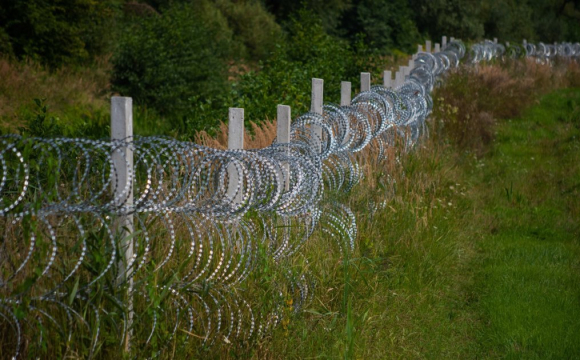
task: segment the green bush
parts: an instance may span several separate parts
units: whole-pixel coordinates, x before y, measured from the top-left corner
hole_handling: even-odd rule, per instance
[[[137,104],[143,104],[155,110],[161,115],[173,119],[179,118],[185,111],[188,105],[187,99],[196,96],[203,98],[215,96],[227,90],[227,73],[232,33],[227,26],[227,22],[220,12],[208,3],[201,2],[194,5],[188,4],[173,5],[160,15],[144,18],[127,30],[112,60],[114,67],[112,77],[113,90],[133,98]]]
[[[0,9],[0,52],[6,53],[11,51],[19,58],[27,57],[39,61],[53,69],[67,63],[74,63],[84,60],[102,51],[105,43],[102,39],[108,38],[102,34],[109,28],[108,23],[115,15],[115,8],[116,0],[95,1],[91,0],[60,0],[56,1],[34,0],[11,0],[2,2]]]
[[[60,115],[50,111],[45,99],[34,98],[34,103],[23,107],[18,111],[18,115],[24,122],[23,126],[18,126],[18,131],[21,135],[29,137],[61,137],[98,139],[110,137],[110,116],[108,112],[99,108],[70,106]],[[0,135],[3,131],[0,127]]]
[[[216,8],[227,18],[228,24],[234,34],[234,41],[244,47],[241,56],[256,60],[265,60],[274,49],[276,43],[282,34],[280,26],[277,24],[273,15],[268,13],[260,1],[254,0],[244,1],[222,0],[215,1]]]
[[[293,117],[309,111],[311,95],[311,78],[324,78],[324,92],[325,102],[340,102],[340,82],[347,80],[353,82],[353,89],[357,88],[359,73],[363,68],[367,71],[373,71],[370,65],[372,56],[363,46],[350,47],[346,41],[335,38],[326,33],[319,18],[307,11],[302,11],[289,24],[287,38],[277,46],[269,59],[261,64],[260,69],[243,75],[238,82],[232,85],[232,91],[226,96],[221,96],[210,99],[191,98],[191,111],[186,121],[188,129],[195,130],[203,129],[211,131],[219,121],[225,119],[228,107],[244,107],[246,119],[258,123],[267,119],[274,119],[276,115],[276,105],[281,104],[291,105]]]
[[[402,49],[406,51],[415,51],[417,43],[421,42],[421,38],[417,26],[413,20],[413,12],[410,7],[407,0],[395,0],[391,1],[371,0],[357,0],[355,3],[355,10],[351,13],[347,13],[343,20],[342,27],[348,36],[352,38],[361,33],[365,35],[366,39],[372,47],[388,53],[392,52],[393,48]]]

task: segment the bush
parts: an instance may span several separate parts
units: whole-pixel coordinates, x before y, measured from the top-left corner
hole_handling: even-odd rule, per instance
[[[366,66],[367,71],[372,71],[368,64],[373,63],[371,54],[362,45],[352,49],[344,40],[337,39],[327,34],[319,18],[306,11],[302,11],[289,24],[287,38],[277,46],[270,58],[261,65],[259,71],[250,72],[242,76],[238,82],[234,84],[228,96],[222,96],[204,100],[197,97],[191,98],[192,108],[187,120],[188,129],[215,131],[220,119],[224,120],[228,107],[244,107],[246,119],[259,123],[267,119],[274,119],[276,115],[276,105],[281,104],[291,105],[293,117],[310,110],[311,79],[315,77],[324,79],[324,101],[338,103],[340,94],[340,82],[348,80],[353,82],[353,89],[357,88],[361,65]]]
[[[102,51],[105,45],[103,33],[108,30],[108,23],[115,15],[114,6],[115,0],[96,1],[88,0],[65,0],[55,1],[33,0],[12,0],[2,2],[0,13],[0,52],[5,53],[13,52],[19,58],[29,57],[53,68],[57,68],[64,64],[82,61]]]
[[[282,34],[280,26],[277,24],[273,15],[267,12],[262,3],[256,0],[250,1],[217,0],[215,3],[216,8],[227,18],[228,24],[234,34],[234,41],[243,46],[241,56],[256,60],[263,60],[267,58],[274,49],[276,43]]]
[[[227,90],[227,61],[229,57],[232,33],[227,26],[227,22],[217,10],[206,2],[192,4],[180,4],[172,6],[160,15],[152,16],[142,19],[125,33],[112,60],[113,64],[112,85],[114,90],[124,95],[133,97],[136,103],[148,105],[162,115],[175,119],[184,114],[188,105],[187,99],[196,96],[202,99],[217,95]]]

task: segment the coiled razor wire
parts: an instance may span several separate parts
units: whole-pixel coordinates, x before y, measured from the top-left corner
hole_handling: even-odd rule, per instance
[[[357,229],[355,213],[326,194],[350,191],[364,176],[354,155],[370,148],[378,161],[387,158],[387,149],[398,145],[403,152],[412,148],[426,131],[425,121],[433,106],[430,95],[438,77],[457,65],[467,52],[459,40],[448,44],[441,52],[416,54],[415,66],[402,86],[394,89],[377,86],[358,94],[348,106],[324,105],[323,115],[310,112],[293,119],[289,143],[252,150],[219,150],[163,137],[142,137],[113,141],[60,138],[25,138],[13,135],[0,137],[0,232],[0,322],[12,331],[15,359],[23,352],[24,327],[34,328],[36,337],[27,344],[28,348],[52,346],[47,340],[90,350],[89,357],[96,353],[103,327],[116,331],[116,340],[121,347],[129,334],[146,342],[138,345],[154,357],[182,333],[200,339],[206,344],[250,341],[269,332],[284,316],[283,303],[287,297],[297,313],[312,296],[314,284],[307,274],[289,270],[276,283],[275,306],[254,310],[249,304],[242,286],[266,257],[279,264],[297,252],[319,226],[335,240],[343,253],[355,249]],[[469,61],[475,63],[505,56],[529,56],[545,63],[558,55],[577,60],[580,55],[580,44],[529,44],[513,48],[487,41],[470,47]],[[118,218],[134,215],[133,256],[124,264],[125,276],[120,276],[118,263],[124,258]],[[113,156],[130,148],[135,156],[127,181],[121,184]],[[234,179],[235,191],[228,189]]]

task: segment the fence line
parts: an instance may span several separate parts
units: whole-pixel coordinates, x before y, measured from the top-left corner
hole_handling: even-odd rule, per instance
[[[346,205],[337,203],[325,195],[334,191],[348,192],[363,176],[353,155],[372,146],[379,161],[386,157],[386,148],[401,142],[404,150],[410,150],[423,133],[432,105],[430,95],[437,77],[457,66],[467,51],[462,42],[444,38],[431,54],[431,41],[396,73],[393,88],[391,71],[384,71],[383,85],[371,86],[370,73],[361,73],[361,92],[351,99],[351,83],[342,82],[340,106],[323,103],[323,79],[313,79],[311,111],[292,120],[290,106],[278,106],[277,140],[266,149],[243,150],[243,109],[230,108],[228,150],[220,150],[160,137],[132,137],[131,98],[112,98],[112,140],[22,138],[18,136],[0,136],[0,157],[2,177],[0,183],[0,227],[6,239],[0,253],[0,316],[17,334],[14,357],[21,353],[23,326],[38,326],[35,341],[41,342],[49,330],[55,332],[67,345],[73,337],[95,352],[102,324],[116,327],[120,345],[128,349],[131,332],[147,340],[138,346],[148,345],[159,327],[171,328],[168,344],[180,329],[203,338],[206,345],[225,338],[246,340],[262,336],[283,319],[280,304],[261,316],[250,306],[238,290],[259,263],[262,247],[267,249],[266,255],[279,262],[294,255],[318,227],[334,236],[343,252],[354,250],[357,230],[355,216]],[[530,44],[504,46],[492,40],[471,46],[467,60],[469,64],[504,57],[528,56],[547,63],[557,55],[578,60],[580,44]],[[295,295],[293,309],[298,312],[311,296],[313,283],[306,277],[289,274],[283,287]],[[107,305],[95,306],[96,296]]]

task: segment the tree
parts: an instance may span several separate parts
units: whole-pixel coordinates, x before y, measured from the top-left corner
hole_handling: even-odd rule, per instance
[[[103,38],[103,33],[107,28],[106,23],[115,16],[116,3],[112,0],[99,1],[93,0],[1,0],[0,9],[0,23],[5,35],[0,37],[8,38],[8,41],[0,39],[4,43],[8,42],[15,56],[20,58],[27,57],[35,59],[54,68],[66,63],[76,62],[86,59],[91,55],[102,50],[104,43],[96,41]]]
[[[483,23],[480,17],[480,7],[478,3],[470,0],[409,0],[410,6],[413,11],[416,25],[420,32],[433,39],[438,39],[444,35],[464,39],[478,39],[484,36],[484,32]]]
[[[381,1],[383,0],[358,0],[353,4],[355,10],[344,14],[342,21],[342,26],[349,38],[354,39],[357,35],[361,33],[365,34],[365,39],[370,43],[372,47],[380,49],[393,48],[393,47],[410,51],[421,39],[417,28],[415,25],[411,9],[409,8],[407,0]]]
[[[221,13],[208,2],[199,2],[195,4],[175,4],[159,15],[146,17],[142,19],[125,33],[112,60],[114,67],[112,79],[113,89],[124,95],[133,97],[137,103],[144,104],[169,117],[178,117],[187,110],[188,99],[194,96],[203,98],[217,95],[227,90],[227,73],[230,54],[232,33]]]
[[[319,18],[323,26],[327,33],[335,34],[340,25],[343,14],[352,9],[352,0],[305,0],[299,1],[277,0],[264,0],[266,7],[276,18],[279,23],[289,24],[292,17],[298,16],[298,12],[303,9],[310,12]]]

